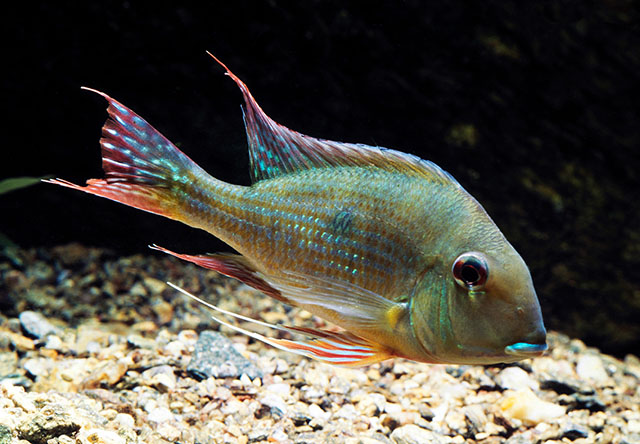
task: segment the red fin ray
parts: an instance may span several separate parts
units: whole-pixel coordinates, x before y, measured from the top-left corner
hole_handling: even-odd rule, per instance
[[[300,341],[285,339],[276,339],[267,337],[263,335],[237,326],[224,321],[214,316],[210,317],[222,325],[279,349],[321,361],[330,364],[351,367],[358,367],[382,361],[394,357],[392,353],[379,345],[345,331],[333,332],[309,328],[291,327],[270,324],[224,310],[206,302],[174,284],[168,282],[168,285],[194,300],[213,310],[244,321],[278,330],[307,335],[312,338],[308,341]]]
[[[102,92],[87,88],[82,88],[102,95],[108,102],[107,110],[109,117],[102,129],[102,136],[100,143],[102,150],[102,164],[105,175],[105,179],[92,179],[87,182],[87,186],[81,186],[59,179],[45,181],[103,197],[147,211],[175,218],[179,194],[193,185],[194,177],[207,174],[159,132],[134,112]]]
[[[274,121],[265,113],[254,99],[246,85],[219,60],[210,53],[208,54],[226,70],[227,75],[233,79],[242,92],[245,103],[244,113],[251,166],[251,175],[254,182],[290,173],[314,168],[356,166],[374,167],[411,176],[418,176],[439,183],[461,187],[452,176],[433,163],[413,155],[390,149],[359,144],[345,143],[311,137],[292,130]]]
[[[172,255],[176,257],[196,264],[202,267],[216,271],[226,276],[234,278],[278,300],[285,302],[289,302],[278,290],[274,288],[259,276],[259,274],[246,258],[240,255],[228,254],[194,255],[190,255],[177,253],[157,245],[151,245],[150,248]]]

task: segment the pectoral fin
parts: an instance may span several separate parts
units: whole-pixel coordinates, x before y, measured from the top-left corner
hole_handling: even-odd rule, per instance
[[[369,337],[379,337],[392,333],[398,322],[407,312],[406,304],[393,301],[374,292],[347,281],[341,281],[328,276],[311,276],[293,272],[286,272],[276,279],[269,276],[265,277],[269,284],[280,292],[282,296],[296,305],[328,320],[347,330]]]
[[[370,364],[392,358],[393,354],[379,345],[345,331],[334,332],[310,328],[293,327],[274,325],[224,310],[206,302],[168,281],[168,285],[212,310],[231,316],[244,321],[282,331],[308,336],[311,340],[303,341],[270,338],[258,333],[228,323],[214,316],[210,317],[222,325],[279,349],[318,360],[330,364],[351,367],[356,367]]]

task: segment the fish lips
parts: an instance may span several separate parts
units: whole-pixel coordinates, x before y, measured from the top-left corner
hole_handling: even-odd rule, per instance
[[[546,343],[537,344],[531,343],[522,342],[518,342],[511,345],[507,346],[504,350],[507,355],[510,355],[522,357],[533,357],[542,355],[546,351],[548,347]]]

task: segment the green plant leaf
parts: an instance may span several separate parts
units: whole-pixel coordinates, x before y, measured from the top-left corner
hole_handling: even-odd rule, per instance
[[[43,179],[47,179],[53,176],[43,176],[41,177],[20,177],[10,178],[0,181],[0,194],[4,194],[15,190],[20,189],[34,185],[38,183]]]

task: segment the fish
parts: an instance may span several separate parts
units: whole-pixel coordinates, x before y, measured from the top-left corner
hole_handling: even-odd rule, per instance
[[[87,87],[108,101],[108,118],[102,129],[101,148],[104,179],[89,179],[84,187],[59,178],[45,181],[99,196],[202,229],[231,246],[237,253],[181,254],[153,244],[152,248],[236,279],[285,304],[306,310],[333,325],[325,329],[271,324],[220,309],[171,283],[172,287],[221,314],[284,332],[276,339],[211,316],[220,323],[280,349],[336,365],[363,366],[395,357],[436,364],[484,364],[507,363],[541,355],[547,349],[545,328],[538,299],[527,265],[483,208],[454,177],[435,164],[414,155],[387,148],[315,138],[296,132],[272,120],[257,103],[246,85],[219,60],[209,53],[239,88],[244,100],[243,112],[250,158],[251,186],[234,185],[212,177],[139,115],[104,93]]]

